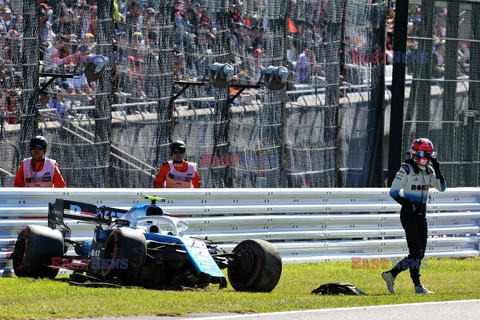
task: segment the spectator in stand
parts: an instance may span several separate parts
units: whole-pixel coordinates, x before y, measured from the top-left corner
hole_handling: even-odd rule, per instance
[[[16,118],[17,120],[15,113],[18,109],[17,106],[17,102],[18,96],[16,91],[12,89],[13,90],[9,90],[5,91],[3,102],[3,108],[6,113],[6,115],[4,119],[8,124],[13,124],[17,123]]]
[[[137,98],[144,99],[146,98],[146,94],[143,90],[144,84],[144,79],[145,81],[144,75],[142,71],[142,68],[143,60],[139,60],[137,59],[134,64],[134,69],[130,71],[132,71],[131,77],[133,82],[133,96]]]
[[[20,39],[20,35],[17,30],[14,29],[10,29],[7,33],[6,37],[4,50],[5,54],[5,57],[10,60],[13,64],[21,64],[22,52],[21,42]]]
[[[132,56],[128,56],[128,61],[127,65],[128,71],[128,84],[126,88],[132,95],[132,97],[139,98],[145,98],[146,96],[142,89],[143,85],[144,79],[143,75],[141,71],[141,64],[139,60]]]
[[[264,27],[263,27],[255,26],[257,27],[253,27],[251,33],[251,45],[252,51],[253,53],[255,49],[260,49],[262,50],[264,43]]]
[[[146,94],[147,98],[152,99],[157,99],[159,96],[159,90],[160,86],[159,80],[157,75],[160,73],[159,66],[159,51],[157,47],[158,35],[155,31],[150,31],[147,37],[146,42],[145,69],[145,75],[144,88],[143,90]]]
[[[445,8],[437,8],[439,11],[436,15],[434,35],[436,37],[442,38],[446,37],[446,21],[447,9]]]
[[[6,88],[5,84],[6,70],[4,63],[4,62],[1,56],[0,57],[0,88]]]
[[[395,16],[395,3],[393,3],[389,6],[387,16],[387,24],[386,29],[392,29],[394,28]]]
[[[139,26],[139,19],[141,15],[141,9],[139,3],[136,1],[130,1],[128,6],[126,18],[126,23],[129,28],[130,29],[126,32],[131,36],[135,32],[136,32],[140,31]]]
[[[126,32],[121,31],[123,32],[116,31],[114,34],[114,50],[115,56],[114,60],[115,60],[121,65],[125,65],[128,60],[129,52],[129,48],[127,40]]]
[[[87,47],[95,44],[95,38],[94,34],[90,33],[86,33],[84,37],[83,44],[83,45],[87,46]]]
[[[39,93],[38,104],[38,109],[45,109],[50,108],[49,101],[50,103],[50,100],[48,92],[44,91]]]
[[[46,41],[43,55],[41,63],[42,68],[41,71],[46,72],[55,72],[58,68],[60,64],[60,49],[63,47],[63,43],[61,42],[60,37],[55,37],[53,41]]]
[[[13,22],[11,18],[11,9],[7,7],[5,7],[0,13],[0,31],[7,32],[12,29],[15,29],[15,23],[11,23]]]
[[[39,20],[39,31],[42,44],[43,43],[47,41],[53,41],[55,36],[55,34],[52,29],[49,20],[48,22],[48,17],[47,13],[43,8],[40,13]]]
[[[434,47],[433,52],[432,69],[433,67],[432,73],[432,77],[436,79],[441,78],[444,76],[445,67],[444,66],[444,59],[445,55],[444,40],[437,40],[437,42]]]
[[[153,8],[149,7],[144,13],[144,14],[141,19],[141,23],[140,26],[142,30],[144,30],[144,34],[148,34],[153,31],[154,31],[157,23],[155,17],[155,16],[157,12]]]
[[[304,50],[299,56],[297,60],[296,68],[297,73],[298,83],[306,83],[309,81],[311,64],[312,59],[311,55],[310,50],[309,48],[305,48]]]
[[[459,47],[458,52],[458,61],[459,67],[458,65],[459,72],[459,76],[468,76],[470,73],[470,51],[468,43],[464,42],[462,42]]]
[[[0,88],[5,89],[10,89],[14,88],[15,76],[14,72],[15,73],[11,60],[7,59],[3,59],[1,55],[1,50],[0,52]],[[6,90],[4,93],[7,94]],[[2,92],[1,89],[0,92]]]
[[[79,94],[92,94],[94,93],[91,87],[90,87],[85,74],[83,73],[80,75],[75,75],[74,77],[70,78],[67,79],[67,82],[72,85],[73,90],[74,88],[74,93]]]
[[[16,187],[46,187],[65,188],[66,184],[58,166],[55,160],[47,158],[45,156],[48,144],[47,140],[42,136],[36,136],[30,140],[30,151],[31,157],[23,160],[17,172],[13,185]]]
[[[230,51],[232,52],[236,52],[241,53],[244,49],[245,44],[244,33],[245,35],[244,28],[245,30],[243,23],[237,22],[239,23],[234,23],[232,26],[232,34],[231,38]]]
[[[44,54],[43,67],[44,72],[58,72],[60,68],[71,63],[72,61],[72,57],[70,57],[76,45],[76,39],[67,39],[61,36],[57,35],[54,40],[53,44],[49,44]]]
[[[52,24],[52,28],[55,34],[59,34],[69,38],[79,38],[82,31],[79,18],[76,14],[73,9],[69,8],[64,2],[55,6],[54,14],[56,18]]]
[[[175,26],[176,24],[175,33],[175,44],[176,48],[180,50],[184,50],[184,44],[186,40],[185,38],[188,36],[187,25],[188,23],[183,14],[177,9],[175,11]]]
[[[46,55],[47,49],[48,51],[50,47],[54,40],[55,36],[52,29],[49,21],[48,20],[47,12],[43,9],[42,9],[40,13],[39,22],[40,44],[40,60],[44,60]]]
[[[97,15],[97,6],[93,5],[91,7],[91,11],[88,20],[88,32],[86,33],[90,33],[95,36],[97,31],[98,24]]]
[[[46,110],[51,109],[50,106],[50,95],[47,91],[43,91],[39,93],[39,95],[38,102],[36,106],[38,110],[42,110],[40,113],[40,115],[45,118],[43,119],[49,120],[53,120],[57,119],[56,110],[55,111],[55,112],[48,111]],[[43,85],[45,81],[42,81],[44,82],[40,84]]]
[[[132,36],[132,39],[131,43],[134,50],[137,50],[137,55],[143,56],[144,53],[146,49],[146,46],[143,35],[141,32],[134,32]]]
[[[62,117],[64,114],[66,110],[66,108],[65,104],[62,100],[61,96],[57,93],[54,93],[52,97],[49,102],[49,105],[51,109],[55,109],[57,114],[57,116]]]
[[[185,57],[184,53],[179,52],[174,54],[174,61],[173,68],[175,79],[176,80],[183,80],[183,76],[187,74],[186,70]]]

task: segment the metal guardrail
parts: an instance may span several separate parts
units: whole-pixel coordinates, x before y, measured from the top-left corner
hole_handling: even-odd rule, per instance
[[[279,251],[284,263],[338,260],[347,260],[353,257],[372,258],[396,258],[405,256],[408,250],[398,215],[400,206],[392,200],[385,188],[285,189],[197,189],[189,190],[167,189],[70,189],[2,188],[0,194],[0,264],[5,262],[13,248],[19,229],[28,224],[47,225],[48,203],[60,198],[127,209],[137,203],[143,203],[141,195],[154,195],[163,197],[167,200],[159,205],[172,216],[181,216],[191,225],[185,234],[210,241],[227,251],[233,249],[236,243],[245,239],[258,238],[270,241]],[[450,188],[444,193],[433,190],[428,207],[429,236],[427,247],[427,256],[446,257],[480,256],[480,188]],[[87,239],[92,237],[93,225],[70,220],[73,239]]]

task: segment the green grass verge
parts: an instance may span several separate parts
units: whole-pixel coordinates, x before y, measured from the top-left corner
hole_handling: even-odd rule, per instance
[[[218,312],[222,311],[243,313],[266,312],[391,304],[480,298],[480,257],[461,259],[429,259],[427,269],[422,271],[422,283],[437,294],[427,296],[415,295],[408,271],[403,272],[397,278],[396,283],[397,295],[389,295],[381,276],[382,269],[352,269],[351,261],[284,265],[281,281],[272,293],[249,293],[235,292],[231,287],[221,290],[212,285],[205,289],[186,291],[167,291],[151,290],[135,287],[117,289],[76,287],[68,284],[65,277],[53,280],[38,280],[27,278],[0,278],[0,316],[7,319],[69,317],[88,317],[114,315],[184,315],[191,312]],[[350,282],[366,292],[368,296],[322,296],[309,293],[321,284],[329,282]]]

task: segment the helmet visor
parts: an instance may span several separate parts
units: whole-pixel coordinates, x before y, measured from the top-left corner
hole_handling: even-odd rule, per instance
[[[416,155],[422,158],[431,158],[433,156],[433,152],[429,152],[421,150],[416,150],[415,152],[415,156]]]

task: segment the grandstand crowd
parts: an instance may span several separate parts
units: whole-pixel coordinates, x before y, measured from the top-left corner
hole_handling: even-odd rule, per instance
[[[158,1],[115,0],[113,14],[115,51],[110,58],[114,66],[114,76],[112,80],[115,94],[114,103],[119,104],[131,102],[154,101],[159,97],[159,54],[158,39],[160,30]],[[97,51],[97,31],[98,25],[96,0],[40,0],[39,24],[40,42],[40,73],[71,73],[83,58]],[[199,79],[214,60],[212,48],[215,39],[219,35],[214,21],[207,11],[206,0],[177,0],[175,12],[175,35],[174,74],[176,80]],[[292,84],[310,84],[314,78],[324,77],[327,0],[313,2],[305,1],[306,11],[310,15],[304,19],[287,18],[288,44],[287,56]],[[20,99],[22,85],[22,41],[23,29],[22,12],[16,12],[11,0],[0,0],[0,91],[0,121],[11,124],[17,123],[20,112]],[[259,78],[263,65],[265,50],[265,21],[259,16],[245,14],[244,1],[233,1],[231,16],[230,62],[237,71],[236,82],[255,83]],[[46,118],[74,117],[76,108],[95,105],[95,82],[88,82],[84,74],[72,77],[59,77],[40,94],[38,101],[39,109],[52,111],[43,113]],[[446,8],[436,8],[434,32],[434,44],[432,50],[432,78],[442,78],[444,71],[446,24]],[[418,37],[421,24],[421,8],[417,5],[410,5],[408,52],[415,53],[418,49]],[[386,56],[390,57],[385,63],[392,64],[395,8],[394,2],[387,13]],[[467,42],[459,42],[458,53],[458,76],[469,76],[470,53]],[[44,86],[50,77],[40,76],[40,86]],[[204,96],[213,95],[212,87],[206,86]],[[358,47],[362,46],[360,37]]]

